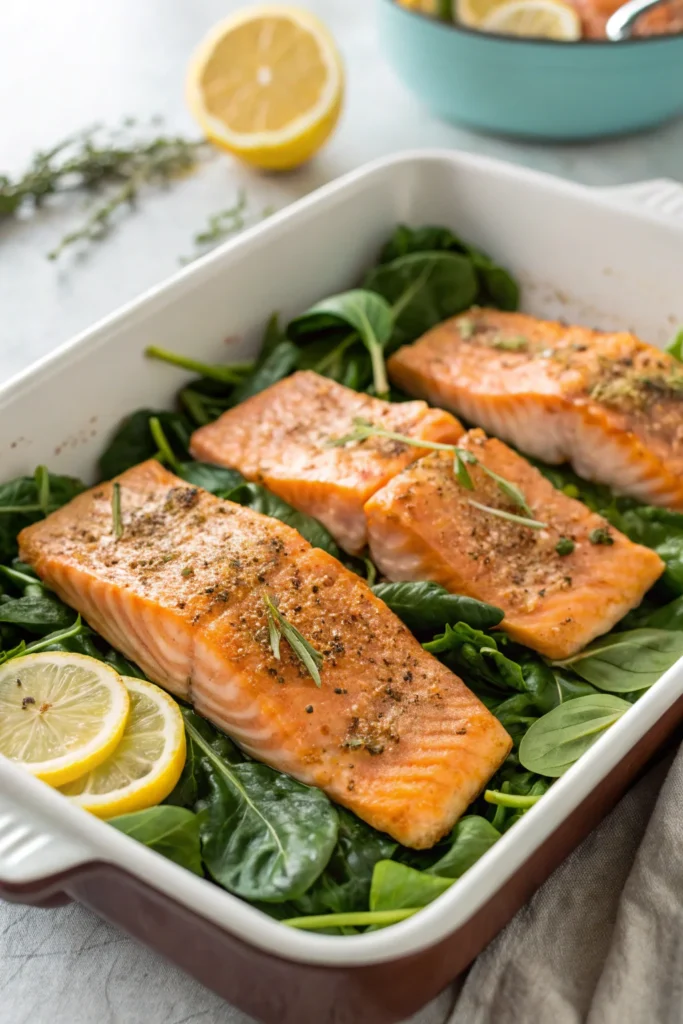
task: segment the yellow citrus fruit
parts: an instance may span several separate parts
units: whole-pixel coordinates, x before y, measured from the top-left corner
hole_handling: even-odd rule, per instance
[[[456,5],[457,21],[469,27],[477,29],[481,28],[487,17],[494,11],[512,1],[510,0],[457,0]]]
[[[291,169],[311,158],[322,146],[335,127],[341,111],[344,88],[344,77],[341,59],[334,41],[325,26],[311,14],[298,8],[270,4],[250,7],[235,13],[217,25],[200,45],[191,62],[188,77],[188,97],[191,110],[209,138],[219,146],[252,164],[265,169]]]
[[[131,708],[125,730],[119,744],[107,759],[87,774],[61,787],[61,792],[81,807],[102,818],[108,818],[145,809],[161,802],[175,788],[186,760],[186,742],[183,720],[178,704],[160,688],[146,681],[126,677],[124,682],[130,696]]]
[[[479,26],[483,31],[506,35],[512,35],[530,38],[535,37],[571,42],[581,38],[581,22],[576,10],[570,5],[559,0],[509,0],[490,12]]]
[[[109,666],[85,655],[56,652],[44,652],[14,659],[0,667],[0,754],[22,765],[38,778],[55,786],[60,786],[90,771],[106,759],[121,740],[128,716],[130,701],[123,679]]]

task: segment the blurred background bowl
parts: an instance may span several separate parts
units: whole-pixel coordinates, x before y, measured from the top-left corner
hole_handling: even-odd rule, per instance
[[[683,114],[683,35],[639,38],[616,43],[605,41],[560,42],[489,35],[444,22],[401,7],[393,0],[379,0],[379,37],[389,61],[406,85],[439,117],[477,129],[510,136],[556,140],[575,140],[627,133],[651,127]]]

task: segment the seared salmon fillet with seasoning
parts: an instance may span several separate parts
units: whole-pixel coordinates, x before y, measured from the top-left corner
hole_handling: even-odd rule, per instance
[[[191,450],[195,458],[238,469],[247,479],[261,483],[290,504],[322,522],[346,551],[356,555],[367,545],[363,506],[373,493],[426,451],[378,437],[351,451],[330,445],[329,441],[352,431],[354,418],[367,419],[389,430],[432,441],[454,443],[464,430],[455,418],[445,411],[429,409],[424,402],[389,403],[352,390],[311,371],[299,371],[223,414],[218,420],[198,429],[192,437]]]
[[[452,455],[439,452],[419,460],[374,495],[366,506],[371,558],[390,580],[432,580],[453,592],[467,595],[503,608],[505,615],[501,627],[517,641],[555,660],[568,657],[614,626],[630,609],[635,608],[665,568],[657,553],[633,543],[582,504],[557,490],[533,466],[502,443],[478,429],[468,432],[457,445],[480,462],[466,464],[474,490],[468,490],[455,478]],[[528,518],[485,472],[482,465],[520,490],[533,517],[534,527],[499,515]]]
[[[531,455],[550,463],[570,462],[581,477],[608,485],[643,502],[683,510],[683,366],[671,356],[639,340],[634,334],[602,332],[489,309],[473,309],[432,329],[413,345],[401,348],[387,364],[392,381],[407,392],[450,409]]]
[[[188,485],[151,460],[119,476],[122,529],[117,540],[112,519],[112,483],[97,486],[20,534],[21,557],[102,636],[143,669],[149,678],[190,703],[234,739],[253,757],[324,791],[374,827],[415,848],[428,848],[445,835],[504,760],[512,744],[505,730],[458,678],[427,652],[361,579],[282,523]],[[319,688],[282,633],[279,661],[275,656],[269,629],[266,598],[319,654]]]

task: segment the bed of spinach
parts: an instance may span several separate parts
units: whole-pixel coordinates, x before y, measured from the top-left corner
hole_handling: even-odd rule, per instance
[[[148,353],[198,375],[180,391],[176,411],[143,409],[125,419],[100,458],[101,477],[107,479],[150,457],[159,457],[185,481],[290,524],[309,540],[367,576],[375,591],[434,655],[460,675],[511,734],[515,748],[486,791],[440,843],[428,852],[403,848],[315,790],[245,756],[230,739],[188,707],[183,707],[189,749],[184,771],[174,791],[161,806],[112,820],[114,827],[293,926],[346,934],[403,920],[444,892],[541,798],[553,780],[569,768],[683,652],[683,515],[614,497],[607,488],[585,482],[565,467],[539,467],[556,486],[600,513],[631,538],[658,551],[668,570],[640,607],[613,632],[573,658],[555,664],[514,643],[496,629],[504,615],[500,609],[447,591],[433,583],[376,583],[377,571],[368,560],[347,559],[323,525],[232,470],[192,461],[188,451],[192,430],[300,368],[311,368],[355,389],[386,392],[383,364],[385,354],[474,302],[515,310],[519,289],[507,272],[447,229],[398,227],[360,287],[321,302],[283,328],[275,315],[268,324],[257,361],[237,366],[207,364],[156,348]],[[40,467],[35,474],[0,486],[0,644],[0,663],[36,649],[76,651],[107,661],[125,676],[143,674],[98,636],[16,559],[18,531],[72,499],[85,485]]]

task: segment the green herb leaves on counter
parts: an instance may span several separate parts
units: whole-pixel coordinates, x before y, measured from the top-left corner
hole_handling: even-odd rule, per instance
[[[280,645],[281,638],[285,639],[296,656],[318,687],[322,686],[319,670],[324,661],[323,655],[313,647],[299,631],[285,617],[278,608],[278,599],[274,596],[265,594],[263,599],[265,605],[271,649],[276,660],[281,660]]]
[[[391,307],[383,298],[372,291],[355,289],[321,301],[290,323],[288,330],[290,336],[297,340],[309,333],[320,331],[340,323],[350,326],[357,333],[370,355],[375,395],[381,398],[388,398],[389,387],[384,360],[384,349],[391,335],[394,321]]]
[[[203,860],[210,874],[221,885],[246,899],[267,902],[283,902],[303,896],[324,870],[329,861],[337,841],[339,816],[323,791],[307,787],[265,765],[253,762],[233,764],[221,756],[207,736],[207,730],[198,727],[192,712],[184,712],[186,729],[208,784],[208,793],[203,802],[201,829]]]
[[[529,771],[552,778],[559,777],[587,751],[611,725],[633,706],[625,700],[607,693],[602,693],[577,698],[557,707],[531,725],[520,743],[519,752],[520,763]]]
[[[619,633],[610,634],[596,641],[577,654],[555,664],[568,668],[599,689],[612,693],[630,693],[650,687],[683,656],[683,632],[673,632],[667,629],[643,628]]]
[[[451,623],[462,622],[478,630],[485,630],[497,626],[503,619],[504,613],[501,609],[465,596],[453,594],[438,584],[430,582],[379,583],[373,587],[373,591],[413,632],[433,634]]]
[[[200,817],[185,808],[165,805],[161,805],[144,810],[120,816],[109,820],[110,825],[199,876],[203,876],[200,846]]]

